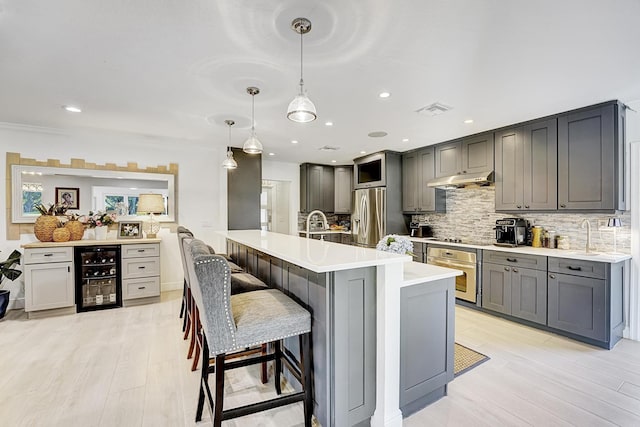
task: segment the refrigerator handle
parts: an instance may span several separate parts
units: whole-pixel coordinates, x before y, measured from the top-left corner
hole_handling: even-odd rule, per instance
[[[361,216],[363,223],[363,238],[367,241],[369,234],[369,215],[368,208],[369,210],[368,202],[368,198],[364,196],[361,200],[362,207],[361,212]]]

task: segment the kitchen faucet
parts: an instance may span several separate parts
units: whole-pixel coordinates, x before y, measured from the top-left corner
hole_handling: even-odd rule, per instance
[[[329,227],[328,222],[325,214],[320,210],[313,210],[313,211],[309,213],[308,218],[307,216],[306,227],[307,237],[309,237],[310,225],[310,221],[312,217],[316,214],[319,214],[322,218],[323,222],[323,226],[325,230],[330,228]]]
[[[581,228],[585,229],[585,223],[587,227],[587,237],[585,253],[590,253],[592,248],[591,247],[591,225],[588,219],[583,219],[581,223]]]

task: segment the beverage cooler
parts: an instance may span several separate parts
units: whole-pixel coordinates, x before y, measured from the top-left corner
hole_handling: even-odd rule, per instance
[[[76,284],[76,304],[78,312],[121,307],[122,303],[120,250],[120,246],[88,246],[84,247],[76,247],[74,256]]]

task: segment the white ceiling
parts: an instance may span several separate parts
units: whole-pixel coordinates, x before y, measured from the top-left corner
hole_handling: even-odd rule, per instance
[[[640,0],[367,0],[135,0],[0,0],[0,121],[57,128],[96,128],[188,140],[192,143],[223,147],[229,143],[225,119],[235,119],[231,145],[240,147],[250,132],[251,99],[245,88],[254,84],[262,90],[255,98],[256,131],[267,152],[275,152],[274,160],[348,163],[363,150],[370,152],[382,149],[405,150],[607,100],[640,100]],[[290,29],[290,22],[299,15],[311,19],[313,30],[304,37],[304,74],[307,91],[318,109],[318,121],[298,125],[285,119],[286,107],[297,91],[299,76],[299,36]],[[414,111],[435,101],[454,107],[444,115],[429,118]],[[63,104],[79,105],[83,114],[67,113],[59,107]],[[324,144],[342,147],[334,154],[318,151]],[[388,137],[372,139],[366,135],[373,131],[387,131]],[[384,101],[376,96],[383,89],[393,94]],[[475,121],[470,125],[462,122],[470,117]]]

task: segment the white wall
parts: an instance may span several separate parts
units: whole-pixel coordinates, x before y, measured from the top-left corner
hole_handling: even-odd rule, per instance
[[[625,331],[625,337],[640,341],[640,99],[626,104],[635,111],[627,110],[627,142],[631,149],[627,152],[629,159],[629,169],[631,174],[630,185],[631,232],[631,277],[629,289],[625,289],[625,296],[628,296],[627,302],[628,312],[628,327]]]
[[[205,146],[188,140],[172,139],[112,132],[82,131],[68,131],[0,123],[0,171],[6,176],[6,152],[18,152],[24,157],[45,160],[49,158],[60,159],[62,163],[68,163],[72,157],[100,164],[108,162],[124,166],[129,162],[137,162],[139,167],[163,165],[176,162],[180,167],[177,183],[178,195],[178,223],[191,229],[195,235],[220,250],[224,247],[223,241],[215,235],[214,230],[226,229],[227,219],[226,188],[226,171],[219,166],[225,157],[225,144],[212,144]],[[182,288],[182,264],[175,234],[163,228],[159,235],[163,240],[161,244],[161,272],[162,290]],[[6,209],[1,209],[0,216],[0,257],[8,256],[10,251],[19,248],[20,244],[35,241],[35,235],[23,235],[20,241],[6,241]],[[23,292],[16,292],[22,285],[22,277],[15,283],[4,284],[12,290],[10,298],[23,297]],[[0,200],[6,200],[6,184],[0,187]]]
[[[290,202],[289,229],[289,234],[297,235],[298,226],[297,224],[298,212],[300,204],[300,194],[299,189],[300,183],[299,175],[300,177],[299,163],[292,163],[266,160],[263,156],[262,167],[262,179],[266,180],[291,181],[289,198]]]

